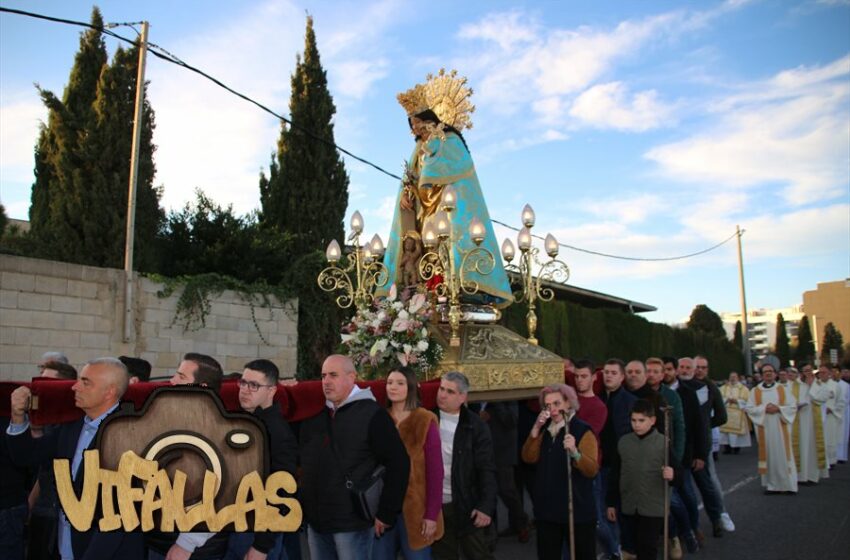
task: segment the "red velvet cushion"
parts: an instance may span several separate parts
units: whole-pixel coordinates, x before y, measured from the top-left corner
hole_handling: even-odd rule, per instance
[[[30,415],[32,423],[43,425],[70,421],[79,418],[83,412],[75,406],[73,393],[71,387],[75,381],[58,380],[45,378],[34,378],[30,383],[12,382],[0,382],[0,416],[8,417],[10,413],[10,394],[19,385],[27,385],[38,399],[38,408],[32,411]],[[284,385],[278,389],[275,400],[281,404],[281,409],[285,417],[292,422],[303,420],[320,412],[325,404],[325,400],[320,381],[304,381],[294,385]],[[167,382],[144,382],[131,385],[122,399],[125,402],[132,402],[137,410],[141,408],[148,395],[157,387],[167,385]],[[239,411],[238,395],[239,389],[237,380],[227,380],[223,382],[220,394],[225,407],[230,411]],[[423,408],[432,409],[436,407],[436,396],[439,385],[439,379],[420,383],[420,394]],[[370,387],[378,402],[384,405],[386,401],[385,381],[366,381],[357,383],[362,387]]]

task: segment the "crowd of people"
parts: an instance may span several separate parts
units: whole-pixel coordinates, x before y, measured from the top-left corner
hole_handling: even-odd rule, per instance
[[[588,360],[565,361],[565,383],[546,386],[535,399],[501,402],[469,402],[469,380],[459,371],[441,377],[434,411],[422,408],[416,374],[407,367],[397,367],[386,378],[386,404],[380,404],[370,389],[356,385],[357,371],[348,356],[332,355],[324,361],[320,382],[326,402],[320,413],[290,426],[275,399],[281,380],[278,368],[270,360],[251,360],[238,375],[239,406],[265,425],[270,445],[271,469],[296,473],[310,559],[493,558],[498,537],[511,536],[526,544],[535,533],[538,559],[656,558],[663,549],[672,560],[710,545],[700,529],[700,502],[708,518],[713,539],[735,530],[716,471],[717,452],[734,453],[757,442],[759,472],[767,493],[796,493],[799,485],[815,484],[848,457],[850,370],[823,365],[815,372],[810,364],[780,370],[765,362],[752,382],[734,373],[720,386],[709,378],[709,362],[704,356],[623,361],[611,358],[598,368]],[[10,418],[2,419],[5,436],[0,449],[2,496],[0,557],[43,559],[252,559],[301,557],[300,533],[183,533],[78,531],[60,509],[51,462],[58,457],[70,460],[74,487],[79,493],[86,472],[81,453],[92,446],[101,421],[117,408],[129,384],[150,379],[151,366],[138,358],[98,358],[76,370],[61,353],[48,353],[38,366],[41,376],[72,380],[76,406],[85,414],[79,421],[41,427],[29,423],[30,389],[23,384],[11,393]],[[218,392],[226,375],[213,357],[189,352],[179,363],[169,383],[201,385]],[[378,479],[379,500],[369,509],[353,498],[352,489]],[[507,529],[496,535],[497,499],[508,510]],[[533,521],[524,508],[526,491],[531,499]]]

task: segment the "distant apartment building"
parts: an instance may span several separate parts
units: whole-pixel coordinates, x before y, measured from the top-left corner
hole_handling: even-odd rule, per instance
[[[803,293],[803,311],[808,316],[815,346],[817,353],[821,352],[824,329],[827,323],[832,322],[837,329],[842,335],[845,343],[850,341],[850,278],[843,280],[818,283],[817,288]]]
[[[781,313],[785,321],[786,332],[791,342],[796,340],[799,323],[803,316],[803,306],[797,305],[791,307],[767,309],[749,309],[747,315],[748,337],[751,350],[756,356],[763,356],[770,352],[776,343],[776,328],[777,316]],[[721,312],[720,316],[728,336],[732,339],[736,322],[740,321],[742,316],[741,312]]]

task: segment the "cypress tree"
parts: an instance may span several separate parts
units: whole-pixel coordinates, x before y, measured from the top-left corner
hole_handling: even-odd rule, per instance
[[[260,176],[261,221],[262,227],[293,237],[293,255],[288,283],[295,289],[299,300],[299,330],[298,375],[303,378],[318,374],[322,359],[339,344],[339,331],[342,315],[329,296],[318,288],[316,278],[324,263],[322,254],[331,239],[344,240],[343,220],[348,201],[348,177],[342,159],[331,144],[334,138],[332,120],[336,109],[327,87],[327,75],[321,64],[311,17],[307,17],[304,56],[298,56],[291,82],[290,117],[294,126],[282,125],[276,153],[271,162],[268,178],[264,173]],[[325,140],[321,141],[304,132],[302,128]]]
[[[83,245],[88,248],[91,259],[102,266],[122,267],[126,234],[126,216],[132,145],[139,52],[139,44],[129,49],[117,48],[112,64],[104,69],[98,84],[98,94],[93,106],[95,113],[94,128],[88,139],[88,154],[93,160],[90,187],[85,194],[94,208],[100,208],[101,219],[95,219],[96,215],[90,212],[83,224]],[[154,113],[145,96],[143,107],[137,180],[134,255],[134,268],[138,270],[154,270],[154,246],[156,233],[165,216],[159,205],[160,191],[153,186],[155,167],[153,160]]]
[[[332,239],[342,240],[344,233],[343,220],[348,201],[348,177],[342,160],[333,146],[309,136],[302,128],[329,142],[334,140],[332,120],[336,110],[327,86],[326,73],[321,64],[311,17],[307,17],[304,57],[299,56],[291,81],[290,117],[295,127],[282,126],[275,161],[271,163],[268,179],[262,174],[260,183],[263,223],[295,235],[307,251],[318,250],[323,251]]]
[[[783,316],[780,312],[777,316],[776,329],[775,355],[779,359],[781,368],[787,367],[789,363],[791,355],[790,354],[789,339],[787,333],[785,321]]]
[[[734,328],[733,341],[734,346],[740,351],[743,352],[743,345],[742,323],[739,319],[736,323]]]
[[[833,365],[837,365],[841,363],[843,355],[843,337],[840,331],[836,328],[832,322],[828,322],[824,329],[824,333],[821,356],[821,363],[833,363],[830,357],[830,350],[837,350],[838,358]]]
[[[0,239],[4,236],[8,222],[8,217],[6,213],[4,205],[0,202]]]
[[[815,350],[812,337],[811,329],[807,315],[804,315],[801,320],[798,331],[798,339],[797,350],[795,356],[795,363],[808,362],[812,362],[815,355]]]
[[[101,71],[107,62],[107,53],[101,32],[94,28],[81,33],[79,50],[75,56],[68,83],[61,101],[51,92],[38,88],[41,98],[48,110],[48,120],[46,126],[42,126],[35,152],[35,182],[32,189],[30,214],[31,232],[40,256],[69,258],[56,244],[68,239],[75,239],[79,221],[72,203],[75,194],[71,185],[74,174],[79,172],[83,163],[80,159],[80,142],[84,139],[92,118],[92,105],[97,95],[97,85]],[[97,28],[102,28],[103,20],[99,10],[96,6],[92,11],[91,24]]]
[[[98,266],[121,267],[123,258],[139,45],[129,49],[118,48],[110,66],[100,30],[91,29],[83,33],[68,83],[61,101],[50,91],[39,90],[49,112],[47,125],[42,127],[35,153],[36,182],[33,186],[30,216],[33,237],[40,256]],[[153,239],[164,216],[159,205],[159,192],[153,188],[153,112],[147,101],[143,108],[136,215],[135,269],[153,270]],[[92,14],[92,26],[102,27],[104,21],[96,7]]]

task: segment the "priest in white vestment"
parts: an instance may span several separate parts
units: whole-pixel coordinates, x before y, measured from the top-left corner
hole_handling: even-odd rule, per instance
[[[832,378],[832,369],[828,366],[820,366],[818,373],[819,377],[823,376],[823,380],[829,388],[828,392],[829,396],[825,404],[825,436],[828,462],[830,467],[837,463],[837,449],[838,443],[843,434],[843,430],[844,400],[841,391],[841,386]]]
[[[727,446],[727,451],[737,452],[739,448],[751,446],[750,425],[745,412],[749,396],[749,389],[741,383],[737,372],[732,372],[729,376],[729,382],[722,386],[720,390],[727,413],[727,423],[720,427],[720,446]]]
[[[836,366],[832,370],[833,381],[836,390],[835,401],[835,407],[832,411],[833,420],[831,428],[835,433],[835,452],[834,454],[835,462],[847,460],[847,438],[845,432],[845,419],[848,415],[848,405],[850,385],[841,379],[841,372]]]
[[[812,407],[813,424],[815,428],[815,439],[818,459],[819,475],[821,479],[829,478],[829,467],[826,440],[826,404],[831,398],[833,390],[829,381],[823,373],[819,372],[816,378],[811,365],[807,365],[802,368],[805,378],[814,380],[809,385],[809,400]]]
[[[758,467],[762,483],[768,493],[781,492],[791,492],[796,493],[798,489],[797,474],[791,440],[790,427],[793,423],[797,412],[795,399],[790,389],[776,383],[776,369],[770,364],[764,364],[760,370],[764,381],[751,391],[746,412],[756,427],[758,443]]]
[[[789,381],[792,393],[797,403],[797,413],[792,426],[792,444],[794,448],[794,456],[798,471],[798,482],[805,484],[818,483],[822,466],[825,462],[825,451],[823,437],[823,426],[821,413],[818,405],[812,405],[810,397],[810,387],[814,380],[814,376],[810,372],[808,378],[793,381]]]
[[[848,453],[850,446],[850,368],[841,368],[841,383],[845,383],[845,398],[844,421],[844,426],[843,437],[837,449],[837,457],[840,464],[848,461]]]

